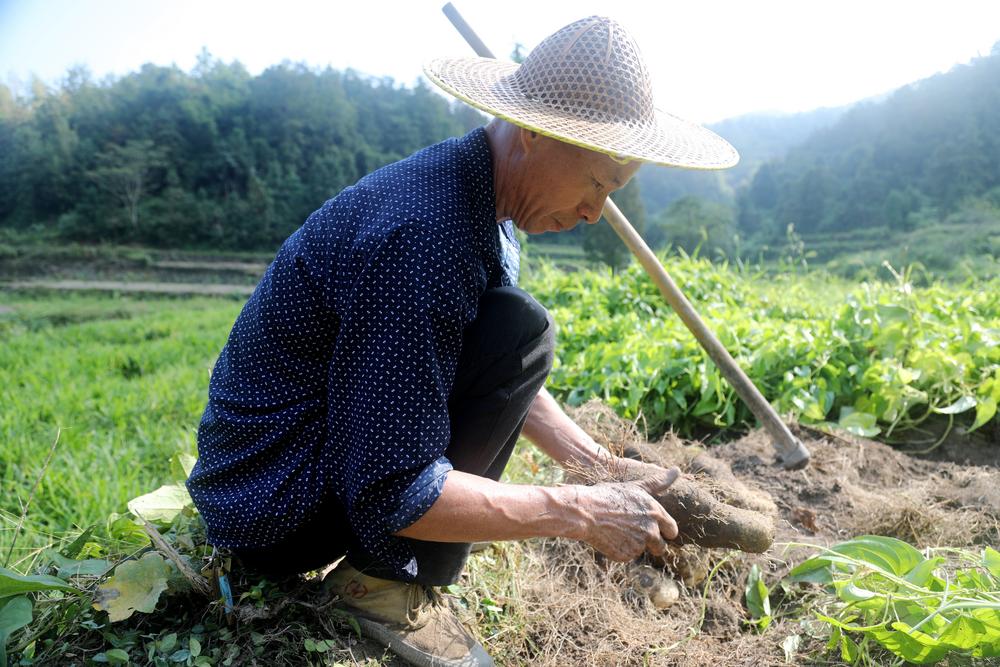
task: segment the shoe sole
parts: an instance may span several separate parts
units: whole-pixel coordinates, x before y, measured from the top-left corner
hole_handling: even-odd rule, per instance
[[[495,663],[482,647],[477,644],[468,655],[460,659],[444,659],[421,650],[405,642],[394,632],[383,624],[360,615],[355,611],[345,607],[344,611],[353,615],[362,631],[363,635],[378,642],[386,647],[406,662],[417,667],[495,667]]]

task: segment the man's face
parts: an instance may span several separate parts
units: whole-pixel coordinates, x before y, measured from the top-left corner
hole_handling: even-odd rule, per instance
[[[523,184],[519,215],[513,218],[518,228],[533,234],[549,231],[567,231],[583,221],[593,224],[599,220],[606,200],[610,193],[625,186],[642,164],[638,160],[625,165],[617,163],[607,155],[538,135],[530,138],[530,131],[524,139],[530,142],[525,168],[530,177]]]

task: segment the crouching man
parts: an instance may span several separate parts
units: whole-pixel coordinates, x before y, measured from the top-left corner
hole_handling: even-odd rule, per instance
[[[589,16],[544,39],[521,66],[484,59],[438,59],[424,68],[435,84],[499,118],[458,138],[448,139],[371,173],[324,204],[285,241],[236,321],[211,375],[208,403],[198,431],[199,459],[187,483],[214,545],[229,548],[246,567],[277,576],[320,569],[346,556],[324,579],[369,634],[415,665],[491,665],[491,659],[433,590],[459,580],[473,542],[560,536],[585,541],[615,561],[662,553],[678,527],[653,496],[671,484],[679,472],[624,459],[640,482],[552,487],[504,484],[498,481],[520,434],[560,463],[610,464],[612,457],[567,417],[543,386],[553,360],[554,325],[544,307],[517,286],[519,248],[513,227],[532,233],[568,231],[579,222],[598,223],[608,193],[625,185],[643,162],[716,169],[734,163],[735,151],[710,131],[653,111],[649,77],[633,41],[621,26],[607,18]]]

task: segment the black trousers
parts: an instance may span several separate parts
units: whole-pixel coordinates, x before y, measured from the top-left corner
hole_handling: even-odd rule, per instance
[[[480,300],[477,318],[466,330],[449,404],[452,437],[445,454],[456,470],[498,480],[514,448],[533,400],[543,385],[552,365],[554,342],[554,325],[546,309],[524,291],[512,286],[487,290]],[[267,575],[279,577],[321,568],[345,555],[352,566],[376,577],[391,578],[392,574],[357,548],[343,509],[335,497],[325,498],[313,518],[279,543],[265,548],[234,550],[234,554],[244,567]],[[446,585],[458,581],[469,555],[471,543],[444,543],[407,539],[419,567],[415,581],[429,585]]]

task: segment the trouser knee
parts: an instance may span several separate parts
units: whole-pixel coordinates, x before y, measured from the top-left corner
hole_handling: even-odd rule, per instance
[[[480,300],[477,318],[465,331],[453,395],[458,398],[468,394],[481,395],[500,385],[507,384],[521,377],[541,387],[553,364],[555,325],[548,311],[527,292],[515,287],[502,287],[488,290]]]

